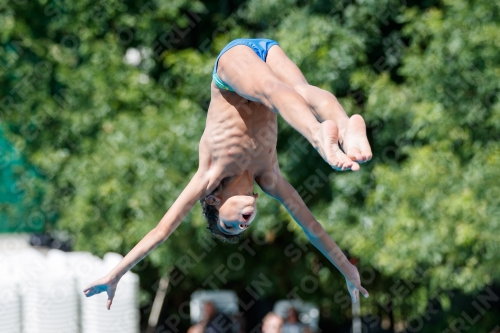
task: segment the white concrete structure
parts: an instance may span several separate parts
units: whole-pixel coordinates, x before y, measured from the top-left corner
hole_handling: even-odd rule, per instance
[[[76,333],[139,333],[138,293],[139,287],[138,275],[128,272],[120,281],[111,311],[106,310],[106,292],[86,299],[82,289],[95,280],[103,276],[122,259],[121,255],[114,253],[108,253],[101,259],[89,253],[42,249],[38,250],[28,245],[24,237],[15,236],[11,238],[0,234],[0,333],[51,333],[55,332]]]
[[[17,285],[11,277],[0,272],[0,332],[21,333],[21,302],[19,292],[17,289]],[[0,261],[0,266],[3,266],[4,262]]]

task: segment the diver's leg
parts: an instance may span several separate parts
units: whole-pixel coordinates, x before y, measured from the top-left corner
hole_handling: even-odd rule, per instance
[[[359,170],[359,165],[346,156],[338,147],[338,130],[336,124],[330,120],[320,124],[313,114],[304,98],[293,89],[278,78],[268,65],[259,58],[249,47],[241,45],[231,48],[220,57],[217,71],[220,78],[235,90],[237,94],[249,100],[260,102],[273,111],[278,113],[293,127],[306,138],[320,154],[326,162],[336,169],[347,170]]]
[[[329,92],[309,84],[300,70],[286,55],[280,47],[274,46],[269,51],[266,62],[279,79],[286,84],[291,87],[304,98],[315,116],[321,122],[328,120],[332,120],[339,127],[339,139],[347,156],[358,162],[364,162],[371,159],[372,153],[366,135],[366,126],[363,118],[359,115],[354,115],[349,118],[335,96]]]

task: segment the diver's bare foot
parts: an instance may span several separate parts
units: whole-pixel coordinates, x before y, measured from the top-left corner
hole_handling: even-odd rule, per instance
[[[365,123],[363,119],[360,115],[354,115],[350,117],[344,136],[343,135],[342,147],[345,153],[350,159],[359,163],[363,163],[368,161],[372,158],[372,154],[371,150],[366,134],[366,127]]]
[[[359,170],[359,165],[343,153],[338,144],[339,136],[337,125],[332,120],[326,120],[319,125],[319,130],[316,134],[316,142],[315,147],[326,162],[334,168],[334,169],[342,171],[349,170],[355,171]]]

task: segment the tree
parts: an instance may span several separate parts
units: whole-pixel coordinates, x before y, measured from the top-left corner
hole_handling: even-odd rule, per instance
[[[303,71],[309,82],[335,93],[349,114],[361,113],[367,121],[375,158],[358,173],[333,173],[299,135],[280,120],[279,164],[335,240],[359,260],[362,269],[376,277],[368,287],[371,297],[363,303],[365,313],[388,313],[400,322],[425,313],[428,301],[435,293],[444,309],[450,302],[449,290],[473,294],[499,279],[495,232],[498,228],[498,197],[495,182],[498,177],[498,131],[500,124],[498,90],[499,57],[495,41],[499,33],[498,4],[486,1],[400,2],[394,0],[354,2],[251,0],[247,2],[184,2],[109,1],[105,3],[53,1],[8,3],[0,13],[1,34],[0,110],[7,137],[39,171],[38,176],[24,172],[24,188],[28,199],[44,193],[36,211],[57,224],[46,223],[47,229],[68,230],[75,238],[75,248],[101,254],[110,251],[126,253],[163,215],[197,167],[197,144],[203,129],[213,62],[220,49],[233,38],[259,36],[274,38]],[[326,309],[349,317],[349,307],[340,293],[344,282],[318,252],[301,244],[301,233],[275,201],[261,200],[258,225],[250,230],[249,243],[255,254],[241,250],[245,265],[215,283],[220,287],[234,288],[240,292],[263,274],[273,285],[259,297],[282,297],[308,279],[315,279],[317,287],[313,293],[298,291]],[[210,242],[197,207],[169,240],[135,268],[145,291],[154,292],[150,287],[160,275],[182,276],[170,296],[177,306],[208,279],[236,250]],[[186,268],[186,238],[193,254],[206,255],[191,268]],[[442,320],[439,330],[453,320],[451,315]],[[473,326],[483,331],[491,327]]]

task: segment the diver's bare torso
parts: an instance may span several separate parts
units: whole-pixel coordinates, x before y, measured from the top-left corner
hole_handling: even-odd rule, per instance
[[[222,179],[236,175],[246,171],[253,173],[257,181],[277,163],[276,149],[277,137],[277,115],[262,104],[257,102],[251,102],[235,93],[219,90],[212,81],[211,86],[211,101],[208,111],[206,127],[200,142],[200,168],[205,169],[210,175],[210,184],[217,186]]]

